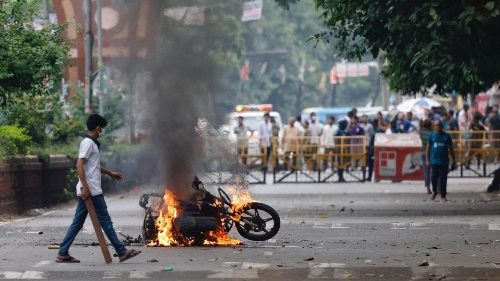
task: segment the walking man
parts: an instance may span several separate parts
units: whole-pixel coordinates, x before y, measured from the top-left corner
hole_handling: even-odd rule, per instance
[[[103,133],[107,123],[105,118],[97,114],[93,114],[88,117],[87,124],[88,134],[80,144],[78,159],[76,165],[79,181],[76,187],[77,197],[78,202],[74,218],[60,247],[58,254],[56,258],[56,262],[63,263],[79,263],[80,261],[76,259],[69,254],[69,249],[74,240],[84,224],[88,212],[85,204],[85,200],[92,200],[93,205],[102,228],[115,249],[121,263],[140,254],[142,251],[132,250],[127,250],[124,245],[118,238],[114,229],[113,224],[109,215],[101,186],[101,173],[106,174],[117,180],[122,180],[123,177],[121,173],[112,171],[100,166],[100,155],[99,148],[100,144],[97,140]]]
[[[451,136],[443,130],[441,121],[433,121],[434,131],[428,135],[427,150],[427,160],[431,166],[431,179],[433,192],[431,198],[433,201],[439,192],[441,196],[441,202],[444,203],[447,201],[446,196],[447,181],[449,161],[449,155],[452,159],[451,169],[454,170],[456,166],[452,140]]]

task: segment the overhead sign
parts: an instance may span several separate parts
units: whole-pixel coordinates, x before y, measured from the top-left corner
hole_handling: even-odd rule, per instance
[[[243,14],[241,20],[241,21],[245,22],[247,21],[260,20],[262,13],[263,1],[261,0],[256,0],[252,1],[248,1],[243,3]]]

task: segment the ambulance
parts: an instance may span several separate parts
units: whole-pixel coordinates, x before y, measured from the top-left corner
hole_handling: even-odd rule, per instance
[[[273,107],[272,104],[253,104],[249,105],[237,105],[234,112],[230,113],[227,121],[229,134],[230,138],[236,141],[236,135],[233,130],[238,126],[238,117],[243,117],[243,121],[244,125],[248,127],[253,132],[248,132],[249,142],[249,153],[251,154],[258,153],[259,141],[259,127],[262,122],[264,122],[264,117],[263,117],[266,112],[269,112],[270,116],[276,120],[276,123],[279,128],[281,133],[283,126],[281,117],[279,113],[275,111],[272,111]]]

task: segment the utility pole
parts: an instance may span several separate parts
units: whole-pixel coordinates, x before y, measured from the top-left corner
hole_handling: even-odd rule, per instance
[[[98,36],[98,60],[99,82],[99,113],[102,117],[104,114],[104,72],[103,57],[102,50],[103,46],[102,29],[102,0],[97,0],[97,8],[98,30],[97,28]]]
[[[85,43],[85,95],[86,93],[85,100],[85,109],[86,113],[92,112],[92,56],[93,44],[92,21],[92,0],[85,0],[85,2],[87,20],[86,24]]]
[[[43,0],[43,18],[46,24],[49,23],[49,5],[48,0]]]

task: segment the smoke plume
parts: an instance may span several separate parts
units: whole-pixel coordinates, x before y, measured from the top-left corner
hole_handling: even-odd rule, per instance
[[[139,52],[143,49],[144,57],[118,62],[114,64],[127,78],[131,93],[136,89],[135,83],[144,83],[143,92],[139,93],[140,102],[133,106],[129,116],[142,123],[142,127],[158,161],[158,166],[164,175],[164,183],[180,198],[186,198],[190,196],[189,192],[192,178],[200,169],[204,146],[203,140],[195,129],[201,118],[206,119],[216,126],[219,122],[215,119],[217,109],[214,104],[214,97],[220,86],[218,82],[223,72],[220,66],[214,58],[214,37],[219,31],[205,20],[210,10],[206,5],[211,1],[177,1],[150,0],[148,9],[150,27],[148,39],[129,43],[130,48]],[[138,8],[134,1],[123,1],[121,15],[126,15]],[[195,21],[189,22],[188,14],[182,9],[189,3],[189,7],[194,7]],[[203,14],[203,21],[198,17]]]

